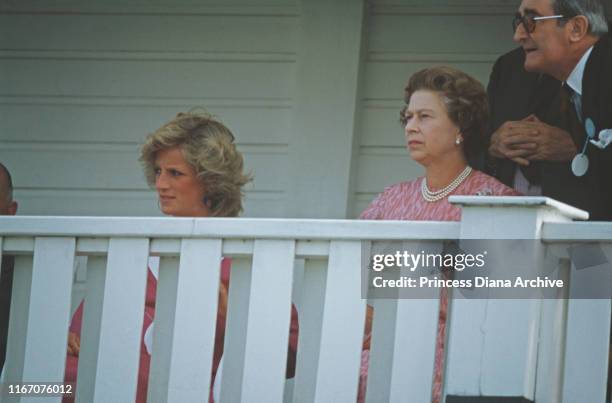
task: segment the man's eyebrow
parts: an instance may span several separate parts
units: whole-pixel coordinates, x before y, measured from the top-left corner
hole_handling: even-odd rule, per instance
[[[525,8],[523,11],[523,15],[529,15],[527,14],[534,15],[540,15],[540,14],[537,10],[528,8]]]

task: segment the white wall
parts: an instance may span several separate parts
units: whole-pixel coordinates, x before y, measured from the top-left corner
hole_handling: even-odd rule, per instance
[[[220,117],[236,134],[248,166],[256,175],[255,184],[247,189],[247,213],[252,216],[282,215],[287,181],[287,153],[294,89],[297,6],[291,1],[268,1],[257,7],[234,1],[209,1],[209,6],[199,6],[194,2],[169,0],[155,2],[133,1],[126,7],[120,2],[46,2],[24,1],[3,4],[0,26],[0,158],[12,170],[22,214],[109,215],[158,215],[154,194],[147,188],[137,161],[138,149],[145,136],[177,113],[201,105]]]
[[[0,160],[12,170],[21,214],[102,215],[159,215],[154,195],[146,186],[137,159],[139,145],[146,135],[179,112],[202,105],[232,128],[256,180],[246,191],[246,216],[354,218],[384,186],[418,176],[422,170],[407,157],[398,120],[406,80],[415,70],[435,64],[452,64],[486,82],[495,57],[512,48],[510,21],[519,1],[493,0],[257,0],[192,0],[68,1],[0,1]]]

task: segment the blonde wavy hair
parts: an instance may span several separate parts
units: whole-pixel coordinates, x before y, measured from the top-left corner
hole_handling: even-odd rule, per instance
[[[242,201],[243,197],[242,187],[252,180],[252,175],[243,173],[243,157],[234,144],[234,137],[230,130],[214,117],[204,112],[199,111],[195,112],[178,113],[176,117],[158,129],[147,137],[141,149],[140,159],[148,185],[154,188],[156,179],[155,168],[156,156],[159,151],[180,146],[187,163],[193,167],[199,179],[206,189],[205,200],[201,201],[209,205],[211,216],[222,217],[236,217],[243,211]]]

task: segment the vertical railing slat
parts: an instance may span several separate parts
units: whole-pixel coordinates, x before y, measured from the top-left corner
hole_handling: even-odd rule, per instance
[[[228,309],[224,344],[223,367],[223,372],[217,374],[220,380],[221,388],[221,402],[226,403],[240,402],[242,389],[243,367],[247,333],[247,328],[251,281],[251,258],[232,258],[230,282],[228,293]]]
[[[145,294],[149,240],[141,238],[111,238],[109,244],[102,313],[94,395],[94,402],[99,403],[112,402],[129,402],[135,399],[138,379],[139,361]]]
[[[167,377],[167,400],[154,398],[155,401],[179,402],[200,400],[208,396],[211,373],[217,312],[221,257],[221,240],[205,240],[183,239],[178,274],[175,313],[171,323],[156,322],[155,327],[168,327],[172,328],[171,353]]]
[[[598,402],[603,402],[606,394],[606,385],[608,366],[608,358],[610,338],[610,300],[603,299],[597,300],[569,299],[565,356],[565,367],[563,383],[563,403]]]
[[[564,349],[566,334],[566,323],[569,291],[566,289],[557,290],[556,297],[542,300],[542,306],[540,322],[540,339],[538,351],[536,386],[535,399],[538,403],[558,403],[562,401],[562,397],[564,361]],[[570,259],[558,259],[558,266],[559,270],[558,277],[568,283],[570,268]]]
[[[368,375],[368,386],[366,394],[366,401],[409,402],[419,403],[429,401],[431,397],[433,383],[435,351],[440,303],[438,299],[398,299],[396,300],[375,300],[374,305],[374,317],[371,352]],[[408,396],[405,390],[410,390]]]
[[[93,401],[93,397],[95,384],[101,322],[107,261],[106,256],[92,256],[88,258],[87,267],[87,281],[82,322],[79,357],[76,393],[76,399],[80,402],[88,402]]]
[[[325,289],[328,261],[321,259],[306,259],[302,283],[302,298],[299,313],[299,323],[300,329],[298,343],[298,351],[293,402],[298,403],[313,402],[315,389],[320,346],[321,331],[325,296]]]
[[[542,308],[540,324],[540,341],[539,345],[535,400],[539,403],[557,403],[561,401],[562,377],[564,357],[558,352],[563,350],[563,346],[565,339],[565,320],[567,312],[567,300],[559,299],[547,299],[542,301]]]
[[[22,380],[27,332],[27,322],[25,319],[28,315],[32,277],[33,256],[29,255],[18,255],[15,258],[9,322],[9,326],[7,342],[7,349],[3,374],[5,382],[19,382]]]
[[[433,382],[437,335],[440,313],[440,305],[439,292],[432,292],[424,294],[408,289],[398,289],[392,294],[387,292],[384,298],[376,298],[376,293],[369,296],[372,300],[374,316],[372,327],[371,352],[368,371],[368,384],[366,392],[366,401],[405,402],[423,402],[431,400]],[[443,249],[442,242],[422,241],[405,241],[395,246],[404,252],[419,253],[440,253]],[[372,247],[385,246],[385,255],[394,250],[398,250],[385,243]],[[396,276],[415,276],[412,272],[400,270]],[[412,392],[408,395],[404,392],[408,389]]]
[[[163,402],[168,402],[168,383],[172,354],[172,345],[179,272],[179,256],[165,256],[160,258],[157,287],[153,336],[153,352],[151,359],[148,389],[148,401]]]
[[[331,402],[355,402],[357,395],[361,352],[365,320],[366,301],[361,298],[361,243],[357,241],[332,241],[330,245],[330,252],[325,294],[325,301],[315,395],[315,401],[320,403]]]
[[[291,310],[291,295],[295,244],[294,240],[256,240],[254,245],[253,266],[247,327],[247,334],[242,385],[241,402],[281,402],[283,397]],[[266,363],[263,371],[262,363]]]
[[[33,262],[32,282],[30,292],[30,299],[27,320],[27,330],[22,381],[39,382],[43,380],[47,382],[62,382],[64,378],[67,340],[67,330],[70,314],[72,279],[74,263],[76,242],[74,238],[51,238],[42,237],[36,238]],[[52,397],[49,401],[60,401],[61,397]],[[36,401],[35,397],[24,399]]]

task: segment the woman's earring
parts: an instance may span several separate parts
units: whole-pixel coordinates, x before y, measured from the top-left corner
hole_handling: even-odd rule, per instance
[[[460,145],[461,143],[462,142],[460,137],[457,137],[455,143],[456,145]]]

